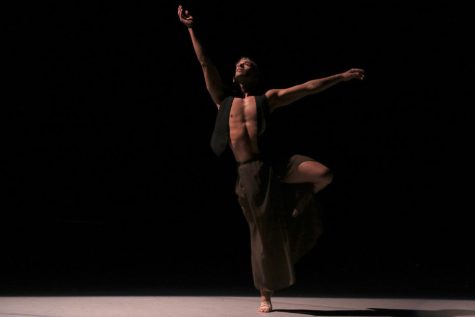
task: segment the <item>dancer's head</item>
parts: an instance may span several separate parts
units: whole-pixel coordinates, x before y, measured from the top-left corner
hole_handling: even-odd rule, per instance
[[[257,65],[253,60],[248,57],[241,57],[237,62],[235,66],[235,72],[233,80],[236,84],[241,84],[247,88],[245,89],[251,90],[255,90],[259,84],[260,76],[259,69]]]

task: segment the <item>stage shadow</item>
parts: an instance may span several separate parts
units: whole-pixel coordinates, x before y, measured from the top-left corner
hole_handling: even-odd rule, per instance
[[[367,310],[338,310],[334,311],[299,309],[275,309],[274,312],[281,312],[299,314],[314,316],[369,316],[367,317],[376,316],[406,317],[448,317],[471,316],[475,316],[475,310],[462,310],[458,309],[436,310],[428,310],[394,309],[370,308]]]

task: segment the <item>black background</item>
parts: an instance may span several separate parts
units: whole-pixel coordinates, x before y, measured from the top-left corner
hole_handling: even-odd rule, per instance
[[[208,146],[216,111],[207,90],[186,29],[177,19],[177,1],[111,3],[44,3],[13,5],[5,10],[7,31],[4,50],[6,101],[3,105],[3,182],[0,285],[3,293],[180,292],[187,290],[252,291],[248,229],[234,196],[235,164],[229,155],[217,160]],[[332,167],[336,181],[319,195],[325,206],[325,234],[312,252],[297,266],[298,284],[287,292],[331,294],[394,293],[408,295],[473,296],[475,288],[474,232],[469,218],[473,212],[473,97],[474,56],[470,41],[475,13],[467,8],[447,5],[293,2],[281,3],[246,1],[188,1],[202,40],[226,81],[231,81],[234,63],[241,56],[252,56],[260,66],[268,88],[282,88],[356,67],[366,69],[366,80],[345,82],[274,113],[275,142],[284,153],[296,152],[310,155]]]

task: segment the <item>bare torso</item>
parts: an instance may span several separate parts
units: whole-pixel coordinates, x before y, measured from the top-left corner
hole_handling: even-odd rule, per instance
[[[236,161],[241,162],[251,159],[259,153],[257,142],[258,125],[257,120],[256,101],[254,96],[247,96],[249,97],[241,98],[235,97],[232,103],[229,121],[230,137],[230,145]]]

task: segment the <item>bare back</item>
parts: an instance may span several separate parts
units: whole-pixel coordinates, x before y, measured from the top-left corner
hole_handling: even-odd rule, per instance
[[[256,100],[254,96],[250,96],[243,98],[233,98],[229,120],[230,138],[231,148],[234,154],[236,161],[240,162],[248,160],[252,158],[259,153],[257,139],[258,129],[256,105]]]

